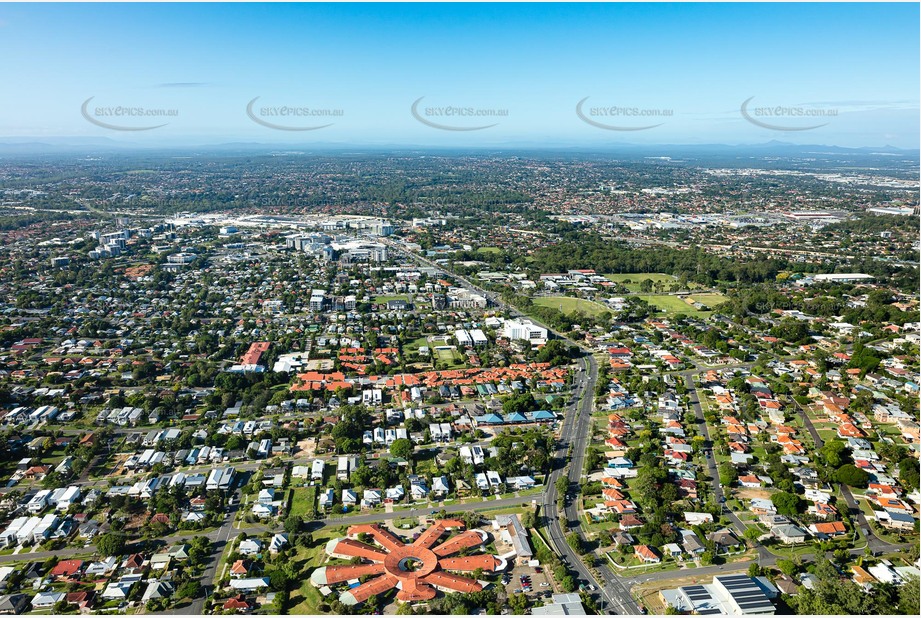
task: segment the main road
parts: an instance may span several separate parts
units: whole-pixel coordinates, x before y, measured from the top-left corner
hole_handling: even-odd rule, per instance
[[[483,289],[463,277],[453,273],[447,273],[469,289],[478,293],[513,316],[526,318],[582,351],[579,361],[580,369],[574,381],[573,400],[568,404],[561,429],[558,448],[543,500],[542,510],[546,520],[552,547],[566,562],[569,568],[576,573],[578,581],[586,586],[591,596],[600,596],[603,606],[615,607],[621,614],[640,614],[640,609],[621,580],[604,564],[596,567],[604,582],[599,582],[577,554],[566,541],[561,517],[566,517],[566,527],[578,533],[585,540],[575,500],[569,502],[561,515],[557,510],[557,481],[565,470],[571,486],[581,481],[584,455],[592,434],[592,415],[595,388],[598,377],[598,366],[591,350],[574,340],[506,303],[496,294]],[[418,262],[442,272],[446,272],[444,268],[394,242],[384,240],[391,248]],[[569,468],[565,466],[569,457]]]

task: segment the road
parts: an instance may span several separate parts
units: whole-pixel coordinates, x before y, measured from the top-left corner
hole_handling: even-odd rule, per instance
[[[742,521],[724,504],[725,498],[719,478],[719,474],[712,451],[713,442],[709,432],[709,428],[704,417],[697,388],[690,373],[685,373],[684,378],[689,397],[689,406],[694,412],[698,428],[705,439],[705,457],[707,465],[707,472],[710,479],[712,492],[717,503],[722,505],[722,512],[730,521],[739,539],[744,539],[746,527]],[[764,547],[758,546],[760,560],[769,560],[772,556]]]
[[[850,490],[844,483],[839,484],[842,494],[852,516],[856,517],[868,542],[871,551],[875,552],[888,551],[897,546],[880,539],[872,530],[865,514]],[[806,411],[799,403],[795,402],[805,426],[814,441],[814,450],[817,451],[824,446],[824,442]]]
[[[555,464],[547,483],[547,490],[543,495],[543,512],[547,518],[550,542],[557,554],[564,558],[581,583],[588,587],[593,596],[600,597],[603,607],[614,607],[624,614],[639,614],[639,607],[619,578],[603,564],[597,568],[605,583],[600,583],[566,541],[562,523],[556,506],[557,496],[556,482],[565,469],[565,464],[561,465],[569,457],[568,477],[571,483],[580,483],[585,452],[591,437],[591,416],[593,408],[595,387],[598,377],[598,367],[590,349],[531,316],[527,316],[514,307],[506,303],[496,294],[481,288],[464,277],[451,273],[452,277],[469,289],[482,295],[492,303],[505,310],[514,317],[526,317],[536,324],[547,329],[549,333],[583,351],[578,361],[582,370],[574,381],[573,403],[569,404],[562,424]],[[567,520],[567,528],[576,531],[585,539],[576,505],[573,500],[563,513]],[[416,261],[443,272],[444,268],[420,256],[389,240],[384,240],[392,249]]]

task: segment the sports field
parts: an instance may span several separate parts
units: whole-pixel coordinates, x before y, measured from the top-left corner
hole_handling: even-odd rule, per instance
[[[578,310],[587,315],[595,316],[611,311],[602,305],[594,302],[582,299],[566,297],[538,297],[533,299],[534,304],[541,306],[559,310],[566,314],[572,313]]]
[[[639,298],[654,306],[667,315],[683,314],[697,317],[710,315],[713,311],[701,311],[696,309],[690,304],[680,297],[671,295],[638,295]],[[720,294],[698,294],[689,297],[712,308],[727,299]]]
[[[672,285],[677,283],[678,279],[671,275],[663,273],[655,273],[647,272],[645,273],[627,273],[605,274],[603,276],[611,281],[624,285],[630,292],[637,293],[641,292],[640,286],[641,282],[647,279],[651,280],[653,284],[660,282],[666,286],[666,290]],[[688,282],[688,289],[692,290],[700,286],[692,282]],[[630,281],[630,283],[623,283],[626,281]]]

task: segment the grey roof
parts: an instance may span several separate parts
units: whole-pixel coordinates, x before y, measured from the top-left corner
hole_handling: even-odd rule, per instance
[[[532,615],[586,615],[586,611],[582,605],[581,600],[579,595],[575,593],[568,593],[566,594],[557,594],[553,595],[553,603],[545,606],[532,608]]]

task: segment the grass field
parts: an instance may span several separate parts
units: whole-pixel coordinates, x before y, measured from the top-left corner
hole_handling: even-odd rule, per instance
[[[333,538],[344,536],[345,528],[333,528],[327,527],[313,533],[313,542],[309,548],[299,547],[296,554],[292,559],[301,575],[302,582],[299,588],[292,590],[288,606],[288,613],[293,615],[320,614],[319,605],[323,602],[323,598],[319,591],[310,581],[309,577],[314,568],[321,566],[326,562],[325,544]]]
[[[311,486],[309,487],[299,487],[292,490],[293,494],[290,512],[291,515],[303,516],[312,512],[316,501],[317,486]]]
[[[464,367],[465,363],[463,356],[454,349],[443,348],[435,351],[435,353],[437,360],[447,364],[451,368]]]
[[[427,337],[420,337],[404,345],[404,350],[418,350],[419,347],[426,346],[431,348],[431,344],[428,342]]]
[[[500,248],[493,246],[485,246],[483,247],[479,247],[476,251],[480,253],[484,253],[497,254],[501,252]]]
[[[587,315],[594,316],[611,311],[600,304],[588,300],[566,297],[538,297],[533,299],[534,304],[541,306],[559,310],[562,306],[563,313],[568,314],[578,310]]]
[[[710,307],[712,308],[726,301],[728,299],[724,295],[717,293],[702,293],[698,294],[691,294],[690,298],[695,301]]]
[[[398,294],[394,295],[386,295],[376,296],[372,302],[376,304],[381,304],[393,300],[400,300],[409,301],[409,296],[402,294]]]
[[[603,276],[611,281],[624,285],[630,292],[641,292],[640,283],[648,278],[654,283],[661,282],[668,285],[678,282],[676,278],[670,275],[662,273],[617,273],[615,274],[604,274]],[[629,279],[630,283],[623,283]]]
[[[639,295],[638,297],[657,308],[662,312],[668,315],[681,314],[698,317],[710,315],[713,311],[700,311],[696,309],[690,304],[677,296],[667,295]],[[721,294],[701,294],[693,298],[711,307],[726,299]]]

